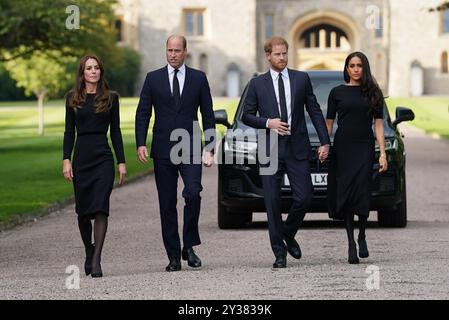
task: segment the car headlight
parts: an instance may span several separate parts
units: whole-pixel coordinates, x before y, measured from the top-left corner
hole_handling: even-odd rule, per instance
[[[257,153],[257,142],[249,141],[230,140],[226,140],[224,148],[225,152],[232,152],[249,154],[253,154]]]

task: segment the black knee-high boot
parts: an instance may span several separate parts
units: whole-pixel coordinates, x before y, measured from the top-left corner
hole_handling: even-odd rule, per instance
[[[94,247],[92,244],[92,225],[89,217],[83,216],[78,216],[78,224],[82,240],[85,248],[85,252],[86,256],[84,266],[86,276],[91,273],[92,265],[92,259],[94,252]]]
[[[106,234],[107,230],[108,222],[108,217],[102,212],[95,213],[94,234],[95,248],[92,260],[92,270],[91,277],[102,277],[103,275],[101,265],[101,254]]]
[[[365,258],[369,257],[369,252],[367,246],[365,231],[367,223],[367,217],[365,216],[359,216],[359,233],[358,237],[359,253],[359,257],[361,258]]]
[[[348,240],[348,262],[351,264],[358,264],[359,260],[357,254],[357,249],[356,244],[354,238],[354,214],[351,212],[345,215],[345,227],[347,232]]]

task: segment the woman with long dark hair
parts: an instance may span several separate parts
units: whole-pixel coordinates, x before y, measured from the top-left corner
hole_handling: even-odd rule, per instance
[[[76,204],[76,212],[78,216],[78,224],[85,250],[86,257],[84,266],[86,275],[94,277],[102,277],[101,254],[108,224],[110,195],[112,191],[114,180],[114,162],[112,153],[108,143],[107,132],[110,127],[110,135],[118,165],[119,183],[123,184],[126,173],[126,169],[119,115],[119,99],[118,94],[110,90],[104,75],[103,65],[99,58],[93,55],[87,55],[80,60],[76,80],[75,88],[67,94],[65,128],[63,146],[63,173],[66,180],[73,181]],[[92,224],[90,220],[94,220],[94,243],[92,243]],[[71,159],[73,147],[74,148],[73,161],[73,169]]]
[[[367,258],[369,254],[365,232],[370,206],[372,175],[373,166],[375,159],[375,138],[380,147],[379,172],[386,172],[388,165],[385,151],[383,117],[383,110],[384,100],[382,92],[371,73],[367,57],[362,52],[353,52],[346,59],[344,69],[344,79],[347,84],[338,86],[332,89],[328,97],[327,125],[329,136],[332,135],[334,120],[338,114],[338,128],[336,132],[330,162],[328,184],[329,214],[332,219],[344,220],[348,238],[348,263],[353,264],[359,263],[359,258]],[[359,227],[358,243],[359,251],[357,256],[357,248],[354,236],[354,215],[358,215]],[[375,137],[372,128],[374,120]]]

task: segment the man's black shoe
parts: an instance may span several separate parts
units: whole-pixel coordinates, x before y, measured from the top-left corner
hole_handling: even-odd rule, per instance
[[[287,250],[290,255],[296,259],[300,259],[302,255],[300,247],[296,240],[294,238],[288,237],[286,235],[285,239],[286,247],[287,245]]]
[[[176,258],[169,258],[170,261],[166,268],[167,273],[168,272],[179,271],[181,270],[181,264],[180,259]]]
[[[187,261],[188,265],[189,266],[195,268],[201,267],[201,262],[200,258],[196,255],[192,247],[187,249],[184,249],[182,252],[182,259]]]
[[[278,256],[273,264],[273,268],[275,269],[280,268],[286,268],[286,256]]]

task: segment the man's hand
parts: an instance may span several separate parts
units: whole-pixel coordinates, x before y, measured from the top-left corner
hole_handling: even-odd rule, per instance
[[[271,129],[275,130],[278,134],[283,136],[289,133],[290,133],[289,127],[288,123],[282,122],[281,119],[277,118],[275,119],[269,119],[268,122],[268,128]]]
[[[203,155],[203,163],[205,167],[211,167],[214,161],[214,156],[212,152],[205,151]]]
[[[321,163],[323,163],[327,158],[329,154],[329,148],[330,148],[329,144],[327,144],[319,147],[318,152],[318,156]]]
[[[147,147],[145,146],[139,146],[137,150],[137,156],[140,162],[146,164],[144,163],[148,163],[148,154]]]

